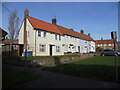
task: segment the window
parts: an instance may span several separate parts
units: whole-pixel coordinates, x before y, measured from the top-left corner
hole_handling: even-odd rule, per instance
[[[44,37],[46,37],[46,31],[44,31]]]
[[[13,50],[17,50],[18,48],[18,46],[14,45],[13,46]]]
[[[45,52],[46,45],[39,44],[39,51],[41,52]]]
[[[30,45],[28,43],[28,49],[30,49]]]
[[[59,40],[61,40],[61,35],[59,35]]]
[[[94,50],[94,46],[92,46],[93,51]]]
[[[87,46],[84,47],[87,48]]]
[[[56,46],[56,52],[60,52],[60,46]]]
[[[106,46],[106,44],[103,45]]]
[[[108,45],[111,46],[111,44]]]
[[[55,38],[57,41],[57,34],[55,34]]]
[[[39,29],[38,33],[38,37],[41,37],[41,31]]]

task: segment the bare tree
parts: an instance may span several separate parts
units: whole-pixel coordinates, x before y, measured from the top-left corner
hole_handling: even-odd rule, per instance
[[[17,15],[17,10],[15,8],[12,13],[11,11],[11,13],[8,19],[9,19],[8,23],[9,37],[9,38],[13,44],[13,40],[16,40],[18,38],[19,24],[19,19]]]

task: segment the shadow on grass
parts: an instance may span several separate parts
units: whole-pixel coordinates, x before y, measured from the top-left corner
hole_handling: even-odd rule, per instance
[[[34,62],[31,60],[27,60],[27,56],[25,60],[25,57],[13,56],[2,56],[2,63],[5,64],[10,64],[16,66],[30,67],[40,67],[40,65],[35,62]]]
[[[86,65],[72,64],[63,64],[65,65],[60,65],[53,67],[46,68],[42,69],[45,70],[55,72],[61,73],[73,76],[83,77],[92,78],[90,79],[100,80],[107,81],[116,82],[115,73],[115,67],[113,66],[97,65]],[[118,67],[119,76],[118,74],[119,77],[120,75],[120,67]],[[120,81],[120,76],[119,79]]]
[[[4,67],[2,69],[2,88],[5,89],[9,88],[13,88],[18,85],[25,83],[32,80],[36,79],[40,77],[40,75],[28,72],[18,71],[20,70],[15,70]]]

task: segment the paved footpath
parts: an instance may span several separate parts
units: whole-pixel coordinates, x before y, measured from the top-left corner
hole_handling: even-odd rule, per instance
[[[102,81],[94,80],[87,78],[75,77],[67,75],[55,73],[47,71],[42,71],[41,68],[28,68],[24,69],[23,67],[17,67],[8,65],[4,65],[2,66],[8,67],[13,69],[22,70],[22,71],[25,70],[27,72],[31,72],[36,73],[41,75],[41,77],[37,79],[31,81],[20,86],[18,87],[25,88],[120,88],[120,83],[114,83]]]

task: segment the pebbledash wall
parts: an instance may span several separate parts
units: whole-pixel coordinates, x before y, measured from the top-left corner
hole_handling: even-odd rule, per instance
[[[33,51],[33,55],[34,57],[36,52],[36,56],[49,56],[50,54],[50,50],[51,52],[50,46],[52,46],[52,54],[53,56],[58,55],[65,55],[63,54],[69,52],[73,53],[77,53],[76,52],[80,53],[84,53],[95,52],[95,43],[94,41],[90,41],[79,38],[74,38],[69,35],[60,35],[61,39],[60,41],[59,38],[59,34],[58,34],[51,32],[47,32],[46,30],[46,35],[44,38],[44,30],[38,30],[34,29],[28,19],[26,20],[27,22],[26,28],[27,32],[27,44],[28,42],[27,50],[29,51]],[[22,23],[19,33],[19,44],[24,44],[24,23]],[[39,38],[38,33],[40,31],[41,31],[41,35]],[[56,40],[55,35],[57,35],[57,39]],[[36,47],[36,51],[35,49]]]

